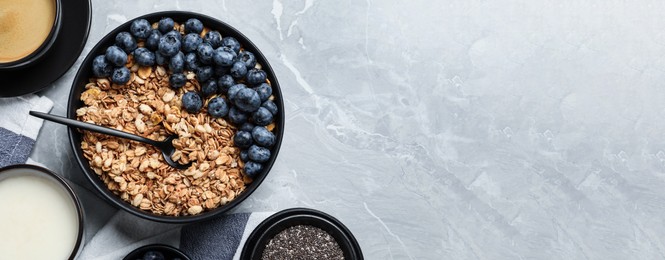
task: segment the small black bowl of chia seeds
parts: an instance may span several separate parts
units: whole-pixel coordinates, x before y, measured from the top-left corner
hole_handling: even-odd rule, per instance
[[[364,259],[358,242],[349,230],[337,219],[323,212],[305,208],[294,208],[281,211],[269,217],[257,226],[249,236],[242,250],[240,259],[262,260],[285,259],[331,259],[360,260]]]

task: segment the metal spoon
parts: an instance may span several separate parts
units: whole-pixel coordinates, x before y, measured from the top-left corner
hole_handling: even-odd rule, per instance
[[[67,118],[63,117],[35,111],[29,111],[30,115],[54,122],[81,129],[108,135],[132,140],[151,145],[160,150],[167,164],[176,169],[187,169],[191,164],[191,163],[184,165],[178,163],[172,160],[171,156],[176,150],[172,144],[172,140],[179,137],[175,135],[168,136],[164,141],[157,141],[121,131],[114,129]]]

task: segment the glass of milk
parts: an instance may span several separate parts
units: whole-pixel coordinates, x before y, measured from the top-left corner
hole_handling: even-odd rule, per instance
[[[3,211],[0,215],[0,249],[3,259],[73,259],[79,251],[83,234],[83,213],[79,199],[63,178],[44,168],[31,165],[13,165],[0,169],[0,207]]]

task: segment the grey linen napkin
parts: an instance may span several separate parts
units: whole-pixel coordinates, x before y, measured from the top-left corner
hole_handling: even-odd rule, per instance
[[[114,260],[121,259],[133,250],[144,245],[157,243],[170,245],[179,248],[193,260],[216,259],[239,259],[242,248],[248,236],[258,224],[275,212],[233,213],[212,220],[186,225],[165,224],[142,219],[123,211],[119,211],[91,239],[79,255],[78,259],[87,259]]]
[[[0,98],[0,167],[16,164],[25,163],[35,163],[28,158],[35,143],[38,134],[43,124],[43,120],[29,115],[30,110],[45,112],[50,111],[53,106],[53,102],[48,97],[42,97],[32,94],[11,98]]]

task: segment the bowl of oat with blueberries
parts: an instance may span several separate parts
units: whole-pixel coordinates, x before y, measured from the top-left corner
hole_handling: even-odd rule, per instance
[[[284,125],[283,103],[279,84],[266,58],[250,40],[228,24],[211,17],[191,12],[171,11],[148,14],[128,21],[106,35],[90,52],[81,65],[73,83],[66,117],[111,128],[159,141],[176,134],[172,142],[175,149],[169,159],[188,167],[178,170],[167,164],[158,149],[146,144],[69,127],[70,142],[78,162],[86,177],[108,202],[140,217],[156,221],[172,223],[186,223],[208,219],[228,211],[246,199],[262,182],[275,162],[282,140]]]

